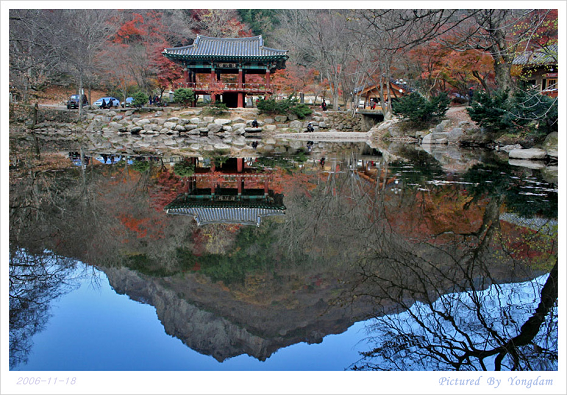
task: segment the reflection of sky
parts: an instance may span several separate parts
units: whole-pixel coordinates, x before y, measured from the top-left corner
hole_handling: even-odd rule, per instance
[[[86,278],[79,289],[59,298],[52,306],[50,318],[44,330],[33,337],[33,344],[28,363],[18,366],[17,370],[133,370],[245,370],[249,371],[264,370],[343,370],[358,359],[358,351],[368,349],[358,341],[365,337],[364,323],[357,323],[344,333],[325,337],[322,343],[310,345],[303,343],[280,349],[263,363],[245,354],[220,363],[211,357],[197,353],[183,344],[179,339],[167,335],[152,306],[131,300],[125,295],[117,295],[110,286],[104,273],[97,272],[100,279],[100,287],[94,288]]]

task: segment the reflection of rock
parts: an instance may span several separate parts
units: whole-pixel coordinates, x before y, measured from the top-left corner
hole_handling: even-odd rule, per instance
[[[154,306],[157,314],[167,333],[180,339],[188,346],[200,353],[212,356],[219,361],[243,354],[247,354],[263,361],[279,349],[299,342],[320,343],[325,335],[342,333],[356,321],[369,314],[369,309],[359,309],[359,318],[352,319],[345,314],[345,310],[341,308],[329,308],[325,295],[330,295],[331,289],[322,290],[325,294],[321,296],[312,292],[308,295],[296,294],[292,303],[257,304],[236,299],[233,294],[214,283],[198,281],[200,276],[192,274],[161,279],[145,276],[126,268],[103,268],[109,279],[111,285],[117,293],[126,294],[132,299]]]
[[[422,144],[428,145],[427,144],[433,145],[438,144],[447,144],[448,142],[447,133],[442,133],[436,132],[438,133],[431,133],[422,138]]]
[[[558,184],[558,167],[556,166],[547,166],[542,172],[542,177],[548,182],[554,184]]]
[[[538,148],[531,148],[529,149],[515,149],[509,152],[509,157],[517,159],[545,159],[547,155],[546,151]]]
[[[543,161],[537,161],[526,159],[516,159],[510,158],[509,160],[509,164],[513,166],[518,166],[531,169],[544,169],[546,165]]]
[[[478,157],[473,155],[470,151],[454,146],[442,146],[422,144],[421,148],[425,151],[433,156],[441,165],[444,170],[450,172],[463,172],[475,165],[479,163]]]

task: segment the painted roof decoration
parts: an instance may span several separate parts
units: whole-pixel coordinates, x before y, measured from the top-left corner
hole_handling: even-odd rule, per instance
[[[554,44],[538,50],[534,52],[530,51],[522,54],[515,57],[512,63],[514,65],[539,65],[558,64],[558,45]]]
[[[237,38],[219,38],[197,35],[197,37],[192,45],[164,49],[163,54],[167,57],[173,59],[236,59],[241,60],[245,59],[260,60],[271,60],[282,59],[284,60],[288,58],[287,51],[264,47],[262,36],[258,36]]]

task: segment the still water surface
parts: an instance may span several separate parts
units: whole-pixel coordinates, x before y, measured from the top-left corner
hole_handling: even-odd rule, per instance
[[[412,146],[403,160],[386,159],[380,152],[357,144],[315,156],[304,151],[278,156],[233,158],[211,154],[170,163],[158,156],[113,164],[90,163],[86,168],[71,166],[63,170],[21,174],[11,184],[10,269],[10,364],[12,370],[330,370],[363,369],[414,370],[494,369],[500,345],[517,336],[542,299],[541,290],[553,269],[557,254],[557,180],[544,171],[515,166],[482,152],[471,152],[450,163]],[[502,369],[557,369],[557,318],[553,300],[545,321],[534,331],[534,344],[504,358]],[[471,354],[480,348],[486,352],[480,358]]]

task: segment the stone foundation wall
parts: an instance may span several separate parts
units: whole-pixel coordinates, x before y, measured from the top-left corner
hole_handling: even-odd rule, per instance
[[[37,123],[53,122],[58,123],[74,123],[79,121],[78,111],[50,109],[45,107],[38,107],[37,112]],[[19,123],[32,124],[34,120],[34,114],[36,111],[34,105],[16,104],[10,104],[9,113],[10,123]]]
[[[346,132],[365,132],[369,130],[366,128],[362,116],[358,114],[352,115],[351,111],[344,111],[342,112],[327,112],[326,117],[327,123],[329,128],[337,131]]]

